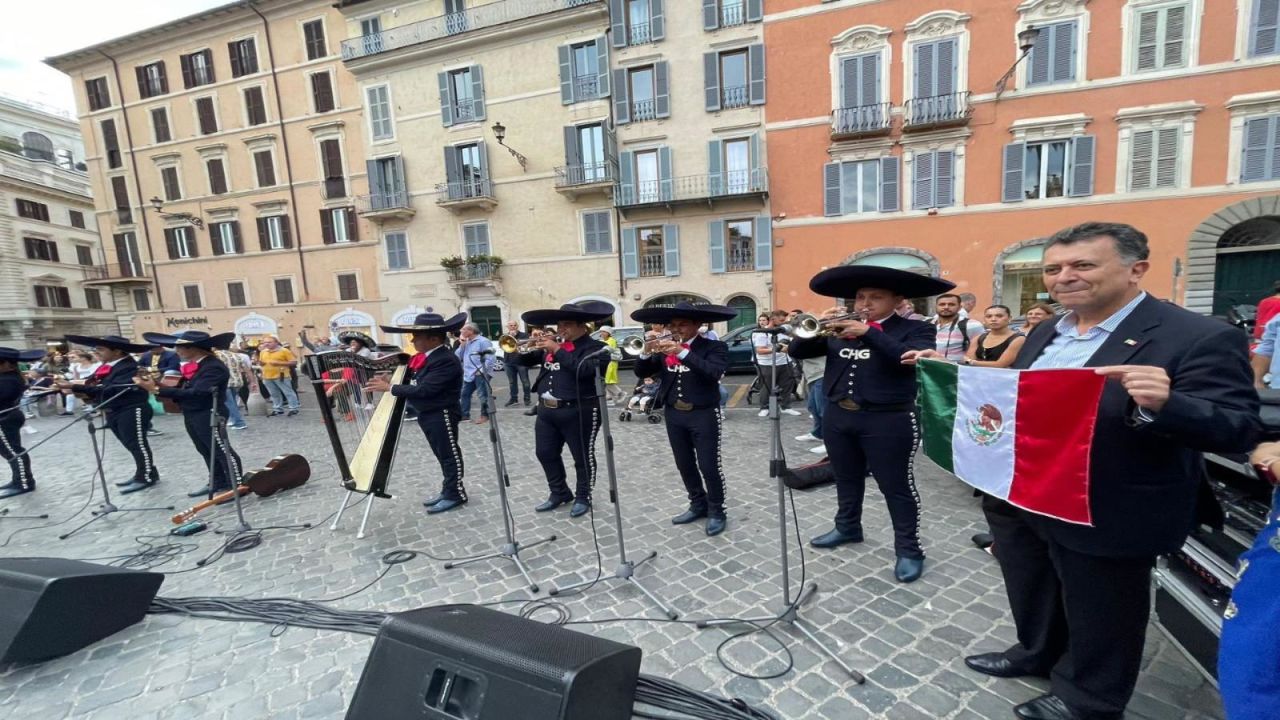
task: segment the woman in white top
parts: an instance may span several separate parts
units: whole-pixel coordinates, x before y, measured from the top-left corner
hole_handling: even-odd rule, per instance
[[[101,365],[93,353],[86,351],[73,353],[73,361],[69,366],[65,377],[73,383],[82,383],[94,375]],[[71,415],[82,401],[73,394],[66,394],[64,404],[64,411],[59,415]]]

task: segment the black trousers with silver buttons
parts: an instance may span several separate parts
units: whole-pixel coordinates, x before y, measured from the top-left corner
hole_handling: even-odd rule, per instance
[[[686,411],[680,411],[668,404],[664,414],[668,437],[679,473],[686,489],[691,509],[706,510],[710,517],[724,517],[725,483],[721,465],[721,412],[719,408],[710,408]]]
[[[595,440],[600,426],[599,411],[594,398],[590,398],[577,405],[557,408],[538,406],[535,424],[535,454],[545,473],[551,495],[564,498],[572,494],[577,502],[590,502],[596,473]],[[573,459],[576,478],[576,490],[571,493],[566,481],[567,475],[561,452],[567,443]]]

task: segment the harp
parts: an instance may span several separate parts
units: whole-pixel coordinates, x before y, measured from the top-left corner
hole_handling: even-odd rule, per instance
[[[374,498],[390,498],[387,489],[403,422],[406,400],[386,392],[375,398],[362,387],[376,374],[390,374],[390,383],[394,385],[406,382],[408,355],[397,353],[376,358],[366,357],[344,350],[317,349],[303,334],[300,338],[303,345],[313,353],[305,357],[307,372],[312,382],[343,487],[347,492],[331,526],[335,531],[354,492],[368,495],[364,516],[357,537],[363,539]]]

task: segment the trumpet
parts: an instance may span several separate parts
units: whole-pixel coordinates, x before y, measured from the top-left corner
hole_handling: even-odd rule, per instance
[[[499,348],[505,353],[519,353],[530,352],[537,349],[537,344],[541,341],[541,336],[531,338],[524,340],[519,340],[514,335],[506,334],[499,337],[498,342]],[[562,342],[562,338],[557,336],[552,339],[558,343]]]
[[[851,312],[827,318],[822,318],[809,314],[799,314],[790,324],[793,336],[802,339],[808,339],[821,336],[827,336],[836,334],[831,325],[841,324],[851,321],[864,321],[864,316],[858,312]]]
[[[674,338],[674,334],[670,332],[666,332],[658,335],[652,338],[647,338],[642,335],[632,335],[623,340],[620,346],[623,352],[629,355],[636,356],[643,354],[647,344],[651,342],[657,342],[665,340],[670,340]]]

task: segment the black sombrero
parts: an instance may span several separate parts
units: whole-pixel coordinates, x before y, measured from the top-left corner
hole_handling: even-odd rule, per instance
[[[664,306],[644,308],[631,313],[630,317],[637,322],[667,324],[673,319],[678,318],[711,323],[730,320],[737,317],[737,312],[725,306],[701,303],[696,304],[682,301],[672,306]]]
[[[347,343],[353,340],[359,340],[366,348],[371,350],[377,348],[377,343],[368,335],[359,331],[344,331],[338,334],[338,340],[343,343]]]
[[[233,331],[214,335],[201,331],[191,330],[186,330],[172,335],[160,333],[144,333],[143,338],[146,342],[164,347],[188,346],[208,350],[229,348],[236,335]]]
[[[405,326],[379,326],[384,332],[410,334],[416,332],[426,332],[430,331],[447,333],[457,331],[466,323],[467,313],[459,313],[447,319],[437,313],[423,313],[417,315],[411,325]]]
[[[613,316],[615,309],[613,305],[599,301],[583,301],[585,302],[564,304],[557,309],[540,309],[527,311],[520,316],[526,324],[541,325],[552,325],[561,321],[592,322],[609,318]]]
[[[844,265],[823,270],[810,280],[809,286],[812,291],[821,295],[838,298],[852,298],[860,289],[867,288],[885,289],[908,298],[927,297],[938,295],[953,289],[956,285],[948,281],[893,268],[865,265]]]
[[[99,337],[71,335],[67,335],[63,337],[68,343],[90,347],[105,347],[128,353],[139,353],[151,350],[152,345],[136,344],[124,337],[111,335]]]
[[[41,359],[46,355],[46,351],[40,349],[26,350],[22,350],[4,347],[0,347],[0,361],[27,362],[32,362]]]

